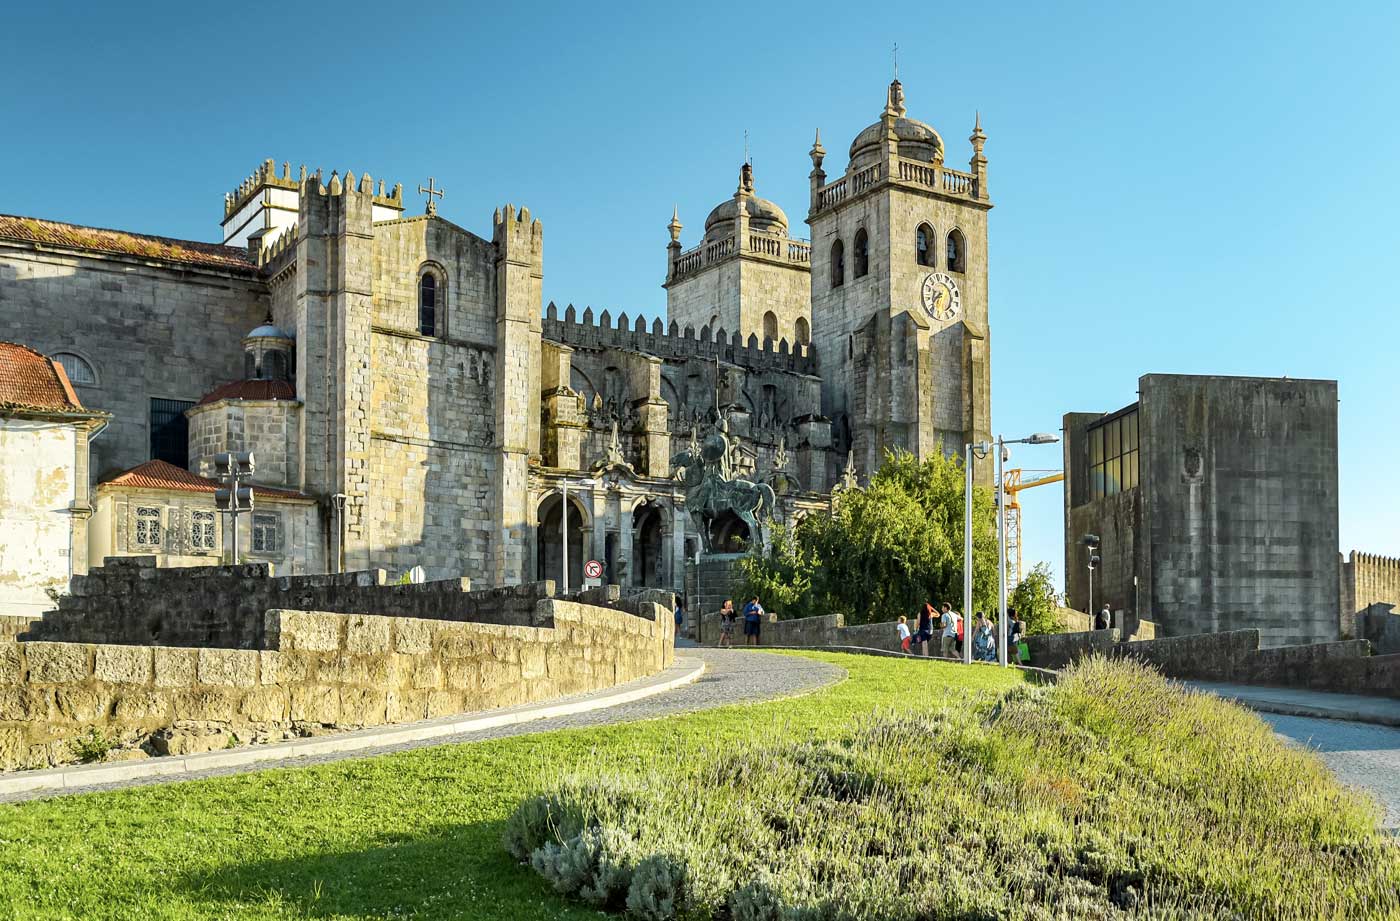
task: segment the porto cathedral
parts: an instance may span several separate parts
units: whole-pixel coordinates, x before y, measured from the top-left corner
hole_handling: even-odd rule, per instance
[[[681,588],[685,562],[702,547],[671,460],[722,421],[727,424],[734,475],[773,487],[780,522],[827,507],[834,488],[868,478],[888,449],[961,456],[963,443],[990,438],[987,213],[991,207],[980,123],[972,130],[967,170],[947,165],[944,139],[932,126],[909,116],[896,79],[876,120],[851,141],[844,169],[831,174],[819,132],[812,146],[806,240],[779,205],[760,196],[751,165],[741,165],[736,188],[694,229],[672,214],[663,277],[666,320],[542,303],[545,225],[529,208],[503,205],[480,235],[440,216],[431,181],[425,214],[406,215],[402,185],[266,161],[224,198],[220,243],[186,241],[0,214],[0,390],[0,450],[11,470],[36,463],[66,494],[0,497],[11,530],[4,568],[11,602],[45,606],[42,592],[110,556],[155,554],[161,566],[206,565],[229,557],[235,520],[243,560],[270,561],[280,574],[422,567],[428,579],[468,576],[483,587],[562,577],[566,542],[570,584],[580,585],[584,559],[603,561],[606,580],[626,586]],[[253,451],[253,510],[235,518],[215,511],[215,454]],[[720,518],[710,534],[715,550],[738,548],[749,538],[742,521]]]

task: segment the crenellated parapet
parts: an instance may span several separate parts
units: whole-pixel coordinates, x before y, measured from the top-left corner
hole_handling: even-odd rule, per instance
[[[225,195],[224,214],[226,220],[262,191],[273,188],[296,192],[309,176],[306,165],[302,164],[296,177],[292,176],[289,161],[283,161],[279,176],[273,159],[268,158],[233,190]],[[375,197],[375,204],[388,208],[403,210],[403,185],[397,182],[391,189],[386,189],[386,182],[381,178]],[[322,172],[318,169],[315,174],[318,178]]]
[[[739,333],[702,326],[698,331],[692,326],[680,327],[674,320],[667,326],[657,317],[649,326],[642,315],[630,320],[625,311],[614,320],[608,309],[596,317],[591,307],[586,307],[580,317],[571,303],[561,315],[552,301],[545,310],[543,332],[546,339],[577,347],[629,349],[665,358],[714,358],[755,370],[776,370],[815,375],[820,371],[815,347],[789,343],[786,338],[761,340],[752,333],[746,338]]]
[[[523,264],[534,264],[542,260],[542,224],[538,218],[532,219],[528,207],[522,207],[517,211],[511,203],[494,211],[492,242],[497,246],[500,257]]]
[[[302,189],[310,180],[320,184],[321,170],[310,173],[303,164],[294,177],[289,162],[283,161],[280,175],[272,159],[267,159],[232,191],[225,194],[224,215],[221,225],[224,245],[246,245],[253,258],[286,228],[296,222]],[[403,188],[401,183],[387,189],[385,181],[380,180],[376,189],[372,183],[366,188],[356,190],[366,192],[371,202],[371,219],[376,222],[398,218],[403,210]]]

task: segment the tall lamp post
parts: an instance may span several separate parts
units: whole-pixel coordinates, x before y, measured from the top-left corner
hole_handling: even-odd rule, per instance
[[[1097,552],[1100,545],[1100,538],[1093,534],[1085,534],[1082,540],[1087,552],[1088,588],[1088,601],[1087,612],[1090,617],[1094,617],[1093,594],[1093,587],[1094,571],[1101,562],[1101,558]]]
[[[996,508],[998,528],[998,628],[997,645],[999,664],[1004,667],[1008,665],[1007,637],[1008,633],[1006,537],[1006,496],[1004,470],[1004,463],[1010,453],[1005,446],[1012,444],[1023,444],[1036,445],[1058,443],[1059,437],[1053,434],[1041,432],[1020,439],[1008,440],[1001,437],[997,438],[997,485]]]
[[[971,664],[971,637],[967,625],[973,603],[972,597],[973,573],[972,511],[973,503],[973,459],[984,459],[993,446],[988,442],[969,443],[965,447],[965,519],[964,548],[964,592],[963,605],[964,627],[963,660],[965,664]]]

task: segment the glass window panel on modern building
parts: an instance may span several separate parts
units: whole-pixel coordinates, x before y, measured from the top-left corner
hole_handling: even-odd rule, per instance
[[[277,553],[281,551],[281,516],[274,513],[255,513],[252,517],[252,537],[253,551],[259,553]]]
[[[1088,431],[1091,499],[1115,495],[1124,490],[1135,488],[1139,482],[1137,409],[1097,425]]]

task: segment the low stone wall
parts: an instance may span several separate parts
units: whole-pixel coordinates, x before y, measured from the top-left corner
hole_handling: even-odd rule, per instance
[[[125,743],[139,742],[161,754],[184,754],[226,745],[235,733],[239,741],[394,723],[536,701],[604,688],[658,672],[673,661],[674,625],[666,610],[650,604],[644,615],[546,598],[538,603],[533,619],[553,626],[535,627],[388,616],[269,610],[261,618],[267,649],[254,650],[0,640],[0,768],[41,767],[73,761],[72,741],[91,729]]]
[[[156,568],[154,557],[107,558],[106,564],[71,580],[71,594],[61,598],[58,609],[47,613],[22,636],[27,640],[254,649],[264,648],[263,613],[273,609],[313,610],[349,614],[373,614],[442,620],[536,626],[537,602],[555,593],[552,581],[475,592],[466,578],[417,584],[389,585],[383,569],[341,574],[274,577],[269,563],[183,568]]]
[[[32,624],[38,622],[39,618],[27,615],[0,615],[0,639],[12,639],[29,630]]]

